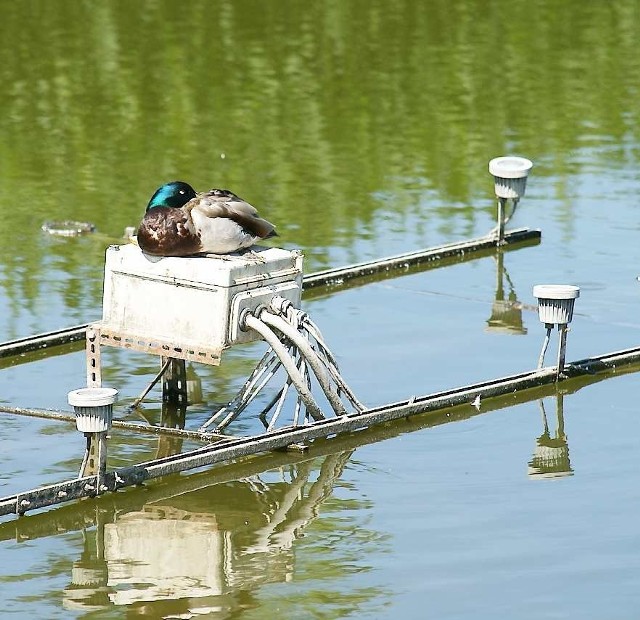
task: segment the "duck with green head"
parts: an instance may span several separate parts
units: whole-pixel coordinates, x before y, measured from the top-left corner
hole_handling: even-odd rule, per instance
[[[187,182],[173,181],[158,188],[150,199],[137,233],[138,244],[145,253],[157,256],[187,256],[202,253],[226,254],[247,248],[261,240],[277,235],[274,225],[259,216],[255,208],[230,191],[222,189],[213,189],[198,194]]]

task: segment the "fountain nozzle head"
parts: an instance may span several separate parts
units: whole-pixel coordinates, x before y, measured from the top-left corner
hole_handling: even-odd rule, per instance
[[[527,178],[533,164],[530,160],[522,157],[510,156],[504,156],[492,159],[489,163],[489,171],[494,177],[496,196],[499,198],[519,200],[525,193]]]

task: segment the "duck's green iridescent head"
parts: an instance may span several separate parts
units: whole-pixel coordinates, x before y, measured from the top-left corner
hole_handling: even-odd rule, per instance
[[[180,207],[196,196],[195,190],[187,183],[180,181],[175,181],[165,184],[157,189],[151,198],[146,208],[147,211],[155,207]]]

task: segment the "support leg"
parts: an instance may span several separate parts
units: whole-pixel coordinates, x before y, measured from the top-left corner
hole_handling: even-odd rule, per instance
[[[565,361],[566,349],[566,341],[568,328],[566,324],[564,325],[558,325],[559,337],[558,362],[557,365],[557,380],[564,376],[563,373]]]
[[[497,209],[497,217],[498,221],[497,228],[497,245],[501,246],[505,244],[504,234],[505,232],[506,204],[507,199],[503,198],[498,198]]]
[[[163,383],[162,388],[163,398],[163,402],[171,403],[180,406],[187,407],[187,390],[185,360],[170,358],[170,362],[166,371],[163,376]],[[162,363],[163,367],[168,359],[163,357]]]
[[[553,324],[545,324],[546,332],[538,363],[538,369],[543,368],[544,364],[544,359],[546,352],[550,339],[551,331],[553,327]]]
[[[85,433],[87,440],[87,446],[80,473],[80,477],[97,476],[97,482],[96,493],[99,494],[102,489],[104,476],[106,472],[107,454],[107,431],[98,433]]]

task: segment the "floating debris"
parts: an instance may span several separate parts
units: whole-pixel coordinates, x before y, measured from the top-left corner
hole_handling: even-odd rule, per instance
[[[43,231],[52,235],[65,236],[77,236],[85,234],[93,233],[96,229],[95,225],[89,222],[84,222],[69,220],[65,220],[63,221],[49,221],[44,223],[41,228]]]

